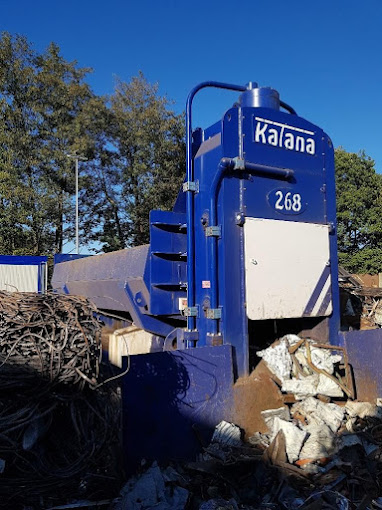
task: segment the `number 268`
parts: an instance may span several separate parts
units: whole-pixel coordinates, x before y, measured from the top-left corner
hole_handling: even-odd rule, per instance
[[[282,211],[287,211],[300,212],[302,207],[302,199],[299,193],[286,192],[284,195],[283,191],[279,190],[275,192],[277,199],[275,203],[275,209]]]

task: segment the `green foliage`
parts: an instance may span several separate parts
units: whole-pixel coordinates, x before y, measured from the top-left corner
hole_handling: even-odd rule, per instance
[[[129,246],[139,245],[149,242],[149,212],[153,209],[171,209],[184,177],[185,170],[184,118],[170,110],[170,102],[158,94],[158,86],[149,84],[141,72],[128,83],[117,80],[115,92],[109,99],[108,109],[103,111],[104,120],[99,122],[103,129],[103,137],[98,146],[99,155],[86,167],[92,171],[82,183],[87,190],[87,196],[83,198],[87,208],[87,221],[93,222],[93,239],[101,241],[103,251],[112,251]]]
[[[154,208],[171,208],[183,178],[185,155],[183,118],[170,110],[170,101],[158,95],[158,86],[149,84],[141,73],[127,84],[118,79],[114,93],[109,99],[96,96],[85,81],[91,69],[79,68],[76,62],[68,62],[61,56],[59,47],[53,43],[41,54],[37,53],[24,37],[2,33],[0,40],[0,253],[13,254],[41,254],[61,252],[66,242],[74,238],[74,162],[67,154],[78,154],[87,158],[87,163],[80,166],[80,236],[82,245],[90,241],[100,242],[104,252],[147,242],[149,237],[149,211]]]
[[[382,271],[382,176],[376,173],[373,160],[361,152],[357,154],[347,152],[340,148],[335,151],[336,177],[338,238],[339,261],[348,271],[356,273],[377,273]]]
[[[35,52],[24,37],[3,33],[0,42],[0,213],[1,220],[0,235],[0,252],[39,254],[62,250],[66,228],[71,227],[67,216],[70,205],[69,197],[73,192],[73,162],[68,160],[65,154],[89,147],[88,134],[84,133],[82,118],[84,108],[95,96],[83,81],[88,69],[78,69],[75,62],[66,62],[60,55],[58,47],[52,43],[42,55]]]
[[[166,98],[158,96],[158,86],[149,84],[141,73],[128,84],[118,80],[114,94],[111,98],[111,109],[116,123],[115,140],[118,151],[117,165],[121,173],[123,205],[128,220],[127,241],[135,246],[149,241],[149,210],[154,209],[171,209],[185,173],[184,120],[169,109],[170,103]]]

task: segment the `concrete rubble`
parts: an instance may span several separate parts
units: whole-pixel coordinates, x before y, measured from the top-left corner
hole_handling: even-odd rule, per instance
[[[172,477],[167,476],[169,467],[161,469],[155,463],[138,477],[130,480],[121,497],[121,503],[117,510],[134,509],[132,510],[183,508],[192,510],[237,509],[255,510],[276,509],[296,510],[345,509],[371,510],[382,508],[382,408],[381,403],[358,402],[348,398],[353,392],[344,373],[344,359],[341,350],[316,345],[310,340],[302,340],[294,335],[287,335],[270,347],[258,353],[278,383],[286,405],[272,409],[263,409],[260,414],[266,428],[265,432],[253,430],[246,434],[235,424],[223,421],[217,426],[210,443],[196,461],[171,466]]]

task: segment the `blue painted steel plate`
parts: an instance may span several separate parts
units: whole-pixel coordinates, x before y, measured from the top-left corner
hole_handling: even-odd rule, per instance
[[[154,353],[130,357],[130,370],[123,379],[123,425],[125,457],[127,470],[132,471],[138,466],[143,458],[149,460],[192,459],[201,449],[201,441],[209,441],[215,426],[230,413],[233,406],[233,371],[232,348],[228,346],[216,346],[190,349],[179,351]]]

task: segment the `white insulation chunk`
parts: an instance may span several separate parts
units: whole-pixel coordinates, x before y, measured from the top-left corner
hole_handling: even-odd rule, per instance
[[[325,403],[312,397],[310,397],[303,401],[293,405],[292,410],[292,415],[298,412],[302,416],[304,417],[308,425],[310,424],[319,426],[323,424],[327,425],[333,433],[337,432],[344,418],[345,410],[341,407],[332,403]]]
[[[270,347],[264,350],[257,352],[257,355],[262,358],[263,358],[271,372],[281,381],[290,379],[291,375],[292,363],[292,359],[288,351],[289,345],[286,340],[281,339],[279,344]]]
[[[302,448],[300,454],[300,459],[310,459],[315,460],[329,457],[334,453],[335,447],[335,435],[329,427],[323,423],[319,425],[313,423],[305,427],[306,432],[308,432],[309,436]]]
[[[300,452],[303,444],[308,434],[302,430],[292,423],[281,419],[277,417],[273,420],[272,441],[276,436],[279,431],[282,430],[284,434],[286,443],[286,452],[289,464],[295,462],[299,457]]]
[[[373,404],[368,402],[358,402],[348,401],[345,407],[348,414],[351,418],[357,417],[361,418],[369,417],[373,417],[382,418],[382,407]]]
[[[343,393],[340,387],[332,380],[323,374],[315,374],[309,376],[283,381],[282,390],[284,392],[292,393],[300,400],[310,396],[314,396],[318,394],[334,397],[342,397]]]
[[[274,421],[276,417],[286,421],[290,421],[290,413],[288,408],[286,407],[282,407],[277,409],[272,409],[261,411],[261,414],[270,432],[272,432],[274,427]]]

